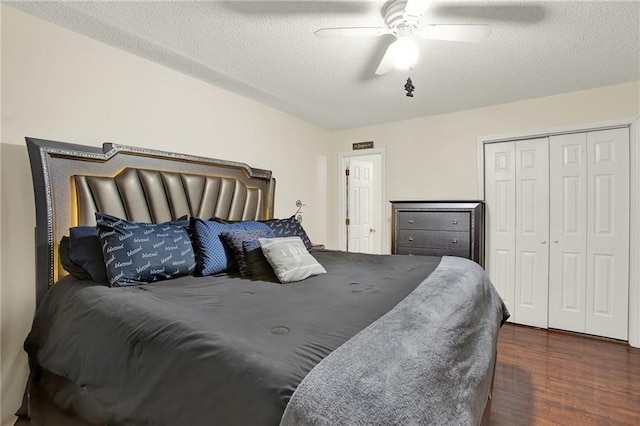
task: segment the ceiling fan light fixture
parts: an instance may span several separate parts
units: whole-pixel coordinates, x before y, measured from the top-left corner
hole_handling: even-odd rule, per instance
[[[410,36],[401,36],[388,48],[391,49],[392,58],[395,68],[402,70],[407,70],[413,66],[417,61],[419,54],[419,49],[414,39]]]

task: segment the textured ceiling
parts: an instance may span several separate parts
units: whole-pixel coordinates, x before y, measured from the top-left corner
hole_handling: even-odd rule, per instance
[[[372,37],[320,38],[313,35],[316,29],[329,27],[382,26],[384,2],[328,1],[241,1],[169,2],[165,1],[7,2],[12,6],[85,35],[170,67],[236,93],[256,100],[326,128],[335,130],[377,124],[586,89],[640,79],[640,2],[636,1],[432,1],[422,21],[430,23],[466,23],[489,24],[493,28],[490,37],[478,44],[425,40],[419,41],[420,59],[411,71],[393,71],[378,77],[373,72],[393,36]],[[403,86],[409,75],[417,89],[413,98],[406,97]]]

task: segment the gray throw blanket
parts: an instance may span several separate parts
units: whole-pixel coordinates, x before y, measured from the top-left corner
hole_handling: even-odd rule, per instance
[[[509,315],[500,298],[480,266],[466,259],[445,256],[437,269],[397,306],[330,354],[307,375],[295,391],[282,417],[281,426],[319,425],[479,425],[488,398],[495,359],[498,329]]]

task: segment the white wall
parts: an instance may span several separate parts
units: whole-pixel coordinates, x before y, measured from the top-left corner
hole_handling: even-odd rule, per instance
[[[376,148],[386,148],[387,247],[385,252],[390,253],[390,200],[449,199],[478,199],[478,162],[477,141],[479,136],[552,128],[560,126],[594,122],[640,115],[640,80],[601,88],[446,114],[426,117],[382,125],[347,130],[332,133],[328,167],[329,208],[327,248],[337,248],[337,215],[330,212],[337,211],[338,193],[338,174],[336,158],[339,152],[350,151],[352,142],[373,140]]]
[[[24,137],[29,136],[98,146],[105,141],[246,162],[253,166],[272,170],[277,180],[275,215],[281,217],[291,215],[296,210],[295,201],[300,198],[305,204],[303,225],[313,240],[326,241],[326,172],[328,131],[261,104],[225,91],[198,80],[43,21],[2,4],[2,69],[1,198],[1,327],[1,373],[2,395],[0,424],[4,424],[19,405],[27,375],[27,364],[22,344],[30,328],[34,309],[34,242],[35,211],[30,171]]]

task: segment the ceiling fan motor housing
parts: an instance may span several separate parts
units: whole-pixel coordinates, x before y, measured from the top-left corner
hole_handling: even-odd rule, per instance
[[[418,27],[420,17],[411,16],[406,13],[405,9],[407,2],[406,0],[394,0],[388,4],[384,11],[385,20],[385,24],[393,34],[400,35],[399,32],[403,30],[410,32]]]

